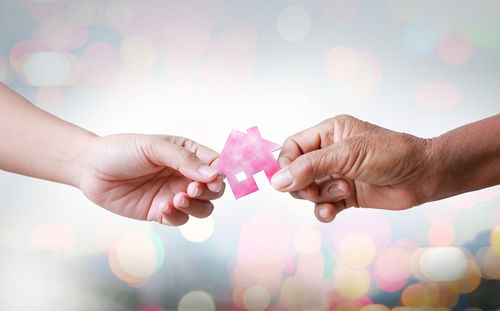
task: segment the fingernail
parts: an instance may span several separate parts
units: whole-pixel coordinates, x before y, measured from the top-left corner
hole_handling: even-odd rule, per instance
[[[218,171],[214,168],[207,165],[202,165],[198,170],[201,174],[208,178],[211,178],[218,174]]]
[[[288,169],[283,169],[277,173],[272,177],[271,182],[272,186],[278,189],[281,189],[286,187],[292,184],[293,180],[291,175]]]
[[[328,188],[328,194],[333,198],[341,197],[347,195],[347,191],[344,184],[340,182],[333,182]]]
[[[218,184],[216,185],[218,185],[214,192],[219,193],[222,188],[222,182],[218,182]]]
[[[193,193],[192,197],[198,197],[201,193],[201,189],[199,187],[195,187],[195,189]]]
[[[330,213],[327,208],[321,208],[319,211],[319,215],[322,219],[326,219],[325,220],[330,218]]]
[[[186,200],[186,199],[182,197],[182,198],[179,199],[178,206],[184,208],[190,207],[189,206],[189,200]]]

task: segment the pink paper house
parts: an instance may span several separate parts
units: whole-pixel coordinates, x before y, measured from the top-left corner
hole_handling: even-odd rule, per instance
[[[281,169],[274,157],[272,152],[282,147],[280,145],[266,140],[261,137],[257,127],[248,128],[247,133],[232,130],[227,140],[216,165],[219,172],[225,175],[234,195],[236,199],[249,194],[258,190],[258,187],[253,176],[257,172],[264,171],[269,181],[274,174]]]

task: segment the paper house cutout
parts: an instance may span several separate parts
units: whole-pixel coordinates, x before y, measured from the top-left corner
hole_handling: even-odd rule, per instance
[[[216,166],[219,172],[225,175],[235,197],[237,199],[249,194],[258,190],[258,187],[253,176],[257,172],[264,171],[269,181],[274,174],[280,170],[280,168],[272,152],[281,148],[280,145],[261,138],[257,127],[248,128],[247,134],[236,130],[232,130],[227,140],[219,158]]]

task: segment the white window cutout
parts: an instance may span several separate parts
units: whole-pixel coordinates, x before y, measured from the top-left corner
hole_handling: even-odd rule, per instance
[[[247,179],[247,177],[245,173],[244,172],[240,172],[236,174],[236,178],[238,182],[241,182]]]

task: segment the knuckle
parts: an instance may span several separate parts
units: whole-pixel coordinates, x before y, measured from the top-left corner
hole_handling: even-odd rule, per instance
[[[285,140],[285,141],[283,145],[283,149],[286,150],[296,145],[295,138],[294,140],[294,135],[290,136]]]

